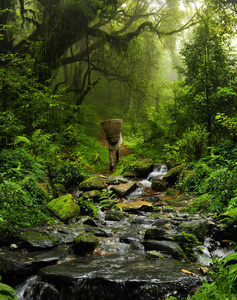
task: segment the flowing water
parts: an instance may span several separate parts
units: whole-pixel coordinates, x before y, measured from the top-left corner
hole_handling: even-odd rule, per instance
[[[180,270],[188,270],[194,274],[198,272],[196,266],[173,258],[166,254],[163,259],[156,260],[147,258],[145,249],[142,243],[147,228],[159,228],[156,222],[161,221],[165,224],[170,222],[166,215],[161,213],[157,219],[157,212],[151,212],[141,211],[134,213],[126,213],[126,217],[121,221],[118,222],[106,220],[105,216],[106,212],[100,211],[99,216],[95,221],[96,227],[88,226],[83,223],[78,224],[72,229],[67,230],[63,229],[66,235],[70,233],[72,236],[83,230],[93,232],[100,230],[106,234],[99,236],[100,243],[93,256],[75,258],[74,254],[69,252],[60,265],[53,265],[42,269],[39,271],[41,280],[46,281],[44,287],[46,292],[50,284],[57,286],[58,278],[68,281],[70,277],[70,289],[66,287],[60,292],[64,295],[54,299],[86,300],[97,299],[121,300],[126,299],[133,300],[144,299],[148,300],[153,299],[162,299],[155,296],[157,288],[163,296],[175,295],[178,290],[182,296],[182,289],[186,290],[184,285],[188,284],[195,289],[199,278],[190,278],[190,275],[184,274]],[[145,187],[151,188],[151,180],[156,177],[162,179],[167,170],[166,165],[160,165],[151,172],[146,179],[140,181],[137,189],[127,197],[126,201],[130,202],[135,200],[141,196]],[[209,251],[209,240],[207,239],[197,252],[198,260],[204,266],[209,266],[213,257],[222,257],[230,253],[233,249],[226,249],[216,248],[215,251]],[[25,291],[29,290],[28,296],[31,292],[31,285],[35,283],[40,279],[33,275],[15,289],[20,293],[19,300],[32,300],[37,299],[44,300],[44,290],[41,291],[42,296],[24,298]],[[167,295],[166,291],[174,291]],[[182,216],[177,214],[177,220]],[[148,294],[151,290],[153,294]],[[100,282],[103,278],[103,284]],[[136,281],[136,287],[133,286]]]

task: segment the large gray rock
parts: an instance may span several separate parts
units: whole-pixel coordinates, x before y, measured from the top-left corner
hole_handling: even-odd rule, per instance
[[[59,291],[60,295],[66,295],[61,299],[79,300],[88,299],[105,300],[118,299],[128,300],[139,299],[160,300],[165,298],[168,293],[181,299],[186,298],[190,291],[201,285],[201,280],[199,277],[191,276],[182,272],[182,268],[198,274],[198,269],[194,266],[172,259],[168,263],[166,259],[154,260],[147,259],[144,255],[131,259],[122,259],[118,256],[114,255],[104,255],[99,258],[95,256],[89,257],[85,257],[81,260],[66,262],[62,264],[48,267],[41,269],[38,274],[41,281],[53,286]],[[44,300],[39,294],[37,300]]]
[[[165,253],[168,255],[170,255],[174,258],[177,259],[181,259],[185,258],[185,253],[184,255],[183,251],[180,246],[176,243],[172,241],[159,240],[145,240],[143,243],[144,246],[146,251],[155,250],[160,252]]]
[[[67,253],[69,246],[64,245],[62,246],[56,247],[48,250],[40,251],[25,252],[23,253],[19,251],[12,251],[5,249],[1,249],[0,254],[0,271],[3,282],[12,286],[22,283],[28,277],[36,274],[39,269],[47,266],[56,264],[63,256]]]
[[[134,181],[130,181],[127,183],[116,185],[112,185],[108,188],[111,190],[116,194],[119,196],[124,197],[129,194],[137,188],[137,183]]]
[[[57,245],[57,241],[53,236],[46,234],[48,233],[40,232],[35,230],[29,229],[25,230],[22,230],[18,232],[18,234],[19,244],[21,248],[28,248],[32,250],[39,249],[45,249],[54,247]]]
[[[167,230],[161,227],[162,228],[153,228],[147,229],[145,233],[145,237],[143,238],[147,239],[162,240],[168,240],[172,241],[175,234],[173,231]]]

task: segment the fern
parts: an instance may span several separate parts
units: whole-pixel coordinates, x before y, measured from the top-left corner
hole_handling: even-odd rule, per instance
[[[0,282],[0,299],[3,300],[17,300],[17,298],[15,294],[19,295],[19,293],[18,293],[10,286],[6,284]],[[1,276],[0,278],[1,280]]]
[[[30,145],[31,143],[31,141],[27,138],[23,136],[17,136],[14,140],[14,146],[25,145]]]

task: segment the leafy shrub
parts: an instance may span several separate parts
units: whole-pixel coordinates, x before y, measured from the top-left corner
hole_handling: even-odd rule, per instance
[[[171,145],[167,144],[164,145],[164,155],[166,159],[174,161],[178,163],[196,161],[207,154],[208,147],[207,146],[208,138],[208,134],[205,129],[199,126],[195,126],[194,130],[190,130],[184,133],[182,139],[178,140],[175,144]]]
[[[85,134],[83,126],[75,125],[67,127],[64,132],[60,138],[57,142],[59,143],[62,150],[62,161],[73,162],[78,166],[89,169],[93,169],[94,168],[98,170],[103,170],[107,164],[109,159],[108,150],[104,147],[93,137],[88,136]]]
[[[0,299],[3,300],[17,300],[16,294],[19,295],[12,287],[6,284],[0,282]],[[1,276],[0,279],[1,281]]]
[[[26,150],[18,149],[14,150],[10,149],[3,149],[0,153],[0,182],[3,180],[7,180],[9,179],[14,180],[18,180],[22,179],[26,176],[28,175],[32,175],[39,180],[43,178],[44,174],[42,165],[39,164],[35,162],[34,158],[25,151]]]
[[[39,164],[35,162],[34,158],[22,149],[10,150],[3,149],[0,154],[0,196],[1,194],[0,203],[0,227],[19,226],[27,227],[28,226],[37,226],[48,221],[47,213],[44,207],[48,196],[45,190],[37,185],[40,179],[44,179],[43,167]]]
[[[179,185],[183,187],[186,192],[192,195],[200,196],[201,194],[206,196],[195,198],[194,203],[193,201],[189,207],[192,211],[196,210],[197,211],[198,207],[202,208],[206,207],[208,212],[217,212],[222,213],[228,206],[231,202],[233,207],[235,202],[234,200],[237,195],[237,191],[236,189],[237,183],[236,168],[233,161],[229,159],[229,164],[225,163],[225,156],[214,157],[204,158],[198,161],[198,163],[189,165],[187,168],[193,168],[193,172],[184,179],[180,181]],[[205,203],[208,199],[209,204]],[[196,209],[194,208],[196,203]]]
[[[85,213],[86,215],[90,215],[92,217],[97,217],[98,213],[98,209],[94,203],[92,199],[88,198],[89,199],[85,199],[82,197],[78,199],[80,208],[81,208],[81,213]]]
[[[29,178],[26,178],[18,183],[10,181],[6,181],[2,184],[0,186],[1,201],[0,204],[0,213],[1,219],[0,225],[1,227],[18,226],[26,227],[31,226],[37,226],[43,223],[46,223],[48,219],[45,213],[47,213],[43,206],[46,202],[46,192],[42,188],[38,188],[36,181]]]
[[[13,112],[9,110],[10,111],[1,112],[0,119],[0,148],[8,148],[12,147],[13,143],[13,138],[21,133],[21,132],[24,128],[21,121],[15,116]]]
[[[204,194],[197,197],[193,197],[195,198],[186,206],[184,210],[190,213],[200,213],[210,211],[215,211],[215,206],[212,201],[213,200],[213,196],[209,194]]]
[[[191,298],[191,300],[210,300],[208,299],[217,300],[232,300],[236,299],[237,289],[237,253],[234,253],[227,256],[221,260],[221,265],[218,273],[215,277],[215,281],[209,284],[205,282]]]
[[[119,210],[119,207],[117,205],[118,201],[115,195],[112,190],[103,189],[101,195],[99,199],[99,202],[102,208],[105,209],[112,209]]]
[[[116,167],[116,172],[115,170],[114,175],[119,175],[123,174],[126,171],[132,171],[133,167],[132,168],[133,163],[141,159],[135,154],[131,154],[125,157],[122,157]]]
[[[67,189],[72,188],[78,186],[80,182],[81,182],[86,178],[86,174],[85,171],[73,164],[66,164],[64,165],[63,165],[56,171],[56,175],[54,179],[53,178],[53,183],[62,183]]]

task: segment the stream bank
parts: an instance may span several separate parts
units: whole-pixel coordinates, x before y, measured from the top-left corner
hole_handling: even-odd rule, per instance
[[[14,285],[21,295],[18,299],[31,300],[35,299],[44,300],[50,299],[61,300],[73,299],[90,300],[97,300],[164,299],[172,295],[181,300],[201,284],[204,277],[209,280],[207,270],[213,258],[220,258],[234,251],[234,247],[222,237],[227,236],[219,222],[213,219],[211,215],[204,215],[181,213],[180,209],[191,199],[188,195],[172,195],[166,191],[159,192],[152,188],[152,182],[160,183],[167,170],[163,165],[159,165],[150,170],[145,178],[139,180],[129,177],[116,177],[110,178],[100,177],[103,182],[110,182],[106,188],[118,194],[123,210],[114,213],[121,216],[117,219],[108,210],[100,209],[97,218],[82,216],[73,224],[60,224],[54,228],[36,228],[32,230],[26,230],[20,229],[16,238],[1,248],[0,257],[3,282]],[[77,235],[86,232],[92,233],[99,239],[99,243],[92,253],[83,256],[75,255],[72,246]],[[196,249],[196,260],[192,263],[183,256],[182,246],[175,241],[174,237],[184,231],[196,236],[201,243]],[[167,206],[167,201],[179,204],[174,208]],[[78,191],[74,192],[78,199],[84,191]],[[23,236],[24,231],[29,232]]]

